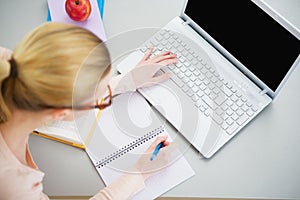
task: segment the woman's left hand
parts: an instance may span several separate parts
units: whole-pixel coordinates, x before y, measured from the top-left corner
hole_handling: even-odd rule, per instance
[[[172,53],[170,52],[172,51],[166,51],[151,57],[152,53],[154,49],[155,48],[151,47],[141,60],[130,72],[132,76],[133,81],[135,84],[136,88],[145,87],[147,87],[158,83],[166,80],[170,78],[170,74],[166,73],[158,73],[162,67],[164,67],[168,65],[175,64],[177,61],[177,55]]]
[[[144,56],[137,64],[132,70],[125,74],[121,74],[112,78],[109,83],[112,89],[114,95],[130,91],[134,91],[139,88],[143,87],[147,87],[158,83],[166,80],[170,78],[170,74],[166,73],[159,73],[160,69],[168,65],[175,64],[177,61],[177,55],[172,53],[170,51],[166,51],[157,55],[151,56],[155,48],[151,47]]]

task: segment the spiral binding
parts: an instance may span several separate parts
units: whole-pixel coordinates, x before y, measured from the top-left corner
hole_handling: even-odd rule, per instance
[[[99,168],[103,167],[109,163],[122,156],[129,152],[138,147],[144,143],[157,136],[164,132],[164,130],[163,126],[161,126],[151,131],[137,139],[124,146],[118,150],[112,153],[99,161],[97,161],[95,167]]]

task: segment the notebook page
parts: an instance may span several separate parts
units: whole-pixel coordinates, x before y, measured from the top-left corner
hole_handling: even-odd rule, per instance
[[[111,183],[123,173],[130,173],[134,176],[135,171],[128,170],[140,157],[157,136],[162,135],[169,135],[163,127],[163,122],[159,121],[144,98],[137,92],[133,93],[122,94],[115,99],[112,107],[103,111],[90,141],[87,147],[86,151],[104,182],[107,185]],[[166,192],[172,188],[193,176],[194,172],[185,157],[177,152],[173,155],[178,157],[175,159],[171,159],[171,163],[157,172],[145,182],[146,188],[135,195],[133,199],[154,199]],[[128,144],[138,142],[140,138],[144,136],[148,133],[157,133],[152,130],[158,130],[159,133],[150,138],[146,141],[132,149],[128,152],[120,156],[114,153],[118,151]],[[115,158],[108,162],[105,166],[98,168],[99,164],[101,160],[109,160],[104,158],[110,155]],[[129,119],[125,119],[124,113],[128,113],[126,115]],[[133,128],[128,125],[129,122],[135,128]],[[168,140],[172,140],[170,136]]]
[[[76,143],[81,144],[82,142],[78,134],[77,133],[78,131],[76,127],[75,121],[55,121],[49,124],[49,125],[37,128],[35,131],[45,134],[64,140]]]
[[[52,137],[60,139],[65,141],[84,145],[86,140],[88,136],[88,134],[87,130],[89,130],[92,125],[93,121],[89,120],[89,119],[93,118],[96,112],[98,112],[98,109],[92,109],[94,110],[89,110],[84,112],[80,112],[80,114],[77,114],[77,112],[73,112],[75,119],[70,121],[65,121],[61,120],[57,121],[53,121],[50,123],[44,126],[39,127],[35,129],[35,132],[46,135]]]

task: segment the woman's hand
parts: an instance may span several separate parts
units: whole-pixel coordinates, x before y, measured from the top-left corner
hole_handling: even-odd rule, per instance
[[[158,73],[161,68],[166,66],[177,62],[177,55],[171,53],[170,51],[166,51],[157,55],[151,57],[154,49],[155,48],[151,47],[144,56],[141,61],[137,63],[137,64],[132,70],[125,74],[121,74],[112,78],[109,83],[112,89],[114,95],[126,92],[132,91],[136,91],[136,89],[143,87],[147,87],[158,83],[166,80],[170,78],[170,74],[166,73]]]
[[[157,73],[161,68],[171,64],[175,64],[177,61],[177,55],[172,53],[170,52],[172,51],[166,51],[157,55],[151,57],[152,53],[154,49],[155,48],[151,47],[141,60],[130,72],[132,76],[133,81],[135,84],[136,88],[145,87],[146,87],[157,84],[158,83],[166,80],[170,78],[170,74],[166,73],[161,73],[158,75]]]
[[[154,174],[158,171],[166,167],[170,164],[171,159],[171,155],[170,155],[174,150],[176,146],[174,143],[170,142],[167,141],[167,136],[160,136],[151,144],[145,152],[136,163],[135,167],[144,177],[144,179],[146,179]],[[157,145],[162,142],[164,144],[163,145],[156,157],[152,160],[150,159]]]

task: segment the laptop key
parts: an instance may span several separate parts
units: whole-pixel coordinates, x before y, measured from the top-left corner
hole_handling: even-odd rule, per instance
[[[205,103],[213,110],[215,110],[219,107],[207,96],[205,94],[202,98]]]
[[[235,132],[238,128],[239,127],[238,124],[234,123],[226,129],[226,132],[230,135]]]
[[[170,70],[169,68],[164,67],[160,69],[162,70],[161,71],[165,72],[163,73],[167,73],[171,72],[171,78],[180,88],[184,86],[185,85],[183,81],[179,78],[175,75],[177,74],[173,74]],[[173,69],[175,70],[178,68]]]
[[[239,117],[239,118],[236,122],[240,125],[241,125],[250,117],[248,115],[244,113],[243,115]]]
[[[171,78],[180,88],[184,86],[185,85],[183,81],[175,75],[171,75]]]
[[[214,113],[212,115],[211,113],[211,117],[217,124],[221,125],[224,121],[220,116]]]

